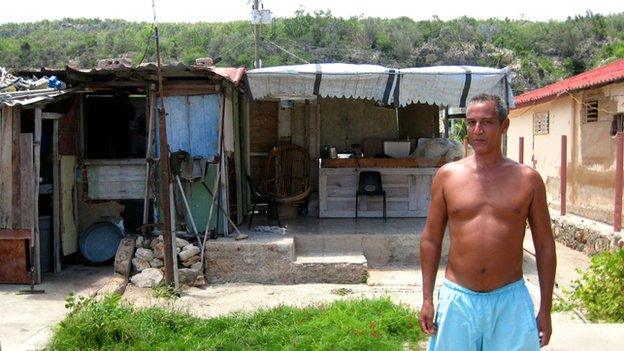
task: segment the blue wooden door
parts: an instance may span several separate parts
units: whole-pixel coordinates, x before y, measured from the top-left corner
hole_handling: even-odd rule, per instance
[[[187,151],[193,157],[211,158],[218,153],[218,129],[220,113],[220,100],[218,94],[209,94],[207,95],[183,96],[175,96],[165,97],[164,101],[166,114],[166,121],[167,135],[170,151],[175,152],[179,150]],[[158,101],[156,106],[160,106],[160,101]],[[159,116],[156,111],[155,116]],[[157,145],[156,150],[159,150]]]

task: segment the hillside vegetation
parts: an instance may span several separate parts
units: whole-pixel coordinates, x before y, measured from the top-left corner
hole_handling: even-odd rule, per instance
[[[391,19],[353,17],[346,19],[334,17],[328,10],[311,13],[299,11],[294,18],[276,18],[272,24],[261,26],[261,56],[264,66],[313,62],[337,62],[366,63],[397,67],[414,67],[430,65],[477,65],[495,67],[510,67],[517,75],[514,81],[514,90],[518,93],[541,86],[586,70],[614,59],[624,57],[624,13],[605,16],[588,13],[562,21],[537,22],[521,20],[497,19],[479,20],[467,17],[446,21],[437,20],[415,21],[406,17]],[[98,59],[125,56],[135,63],[155,61],[155,46],[152,24],[116,20],[80,19],[65,19],[54,21],[0,25],[0,66],[8,68],[47,67],[63,67],[69,64],[85,67],[94,67]],[[240,66],[253,67],[254,53],[254,39],[252,27],[247,20],[223,23],[199,23],[195,24],[165,23],[159,25],[164,61],[192,63],[196,58],[209,56],[220,60],[218,66]]]

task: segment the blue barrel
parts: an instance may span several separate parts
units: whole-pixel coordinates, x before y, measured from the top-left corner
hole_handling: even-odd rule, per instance
[[[53,224],[51,215],[45,215],[43,216],[39,216],[39,224],[40,246],[40,268],[42,272],[51,272],[52,250],[52,228]]]
[[[100,263],[105,262],[114,258],[120,242],[123,237],[123,233],[119,226],[110,222],[96,222],[88,227],[83,233],[80,246],[81,253],[88,261],[95,263]]]

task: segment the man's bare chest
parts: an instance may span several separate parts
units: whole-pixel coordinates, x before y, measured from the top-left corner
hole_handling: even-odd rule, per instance
[[[531,190],[524,187],[521,183],[508,180],[495,182],[491,181],[478,181],[468,179],[462,182],[454,182],[445,188],[445,198],[449,217],[470,218],[481,215],[494,215],[502,217],[509,216],[513,218],[523,217],[527,217],[532,196]]]

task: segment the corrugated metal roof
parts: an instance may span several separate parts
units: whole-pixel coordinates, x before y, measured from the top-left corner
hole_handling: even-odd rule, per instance
[[[63,95],[70,91],[64,90],[41,93],[38,93],[34,90],[32,94],[27,95],[13,96],[4,96],[0,97],[0,105],[12,106],[21,105],[27,105],[47,100],[51,100],[58,96]]]
[[[201,76],[217,76],[228,80],[236,85],[241,81],[245,71],[245,67],[218,67],[199,65],[187,65],[183,63],[178,63],[174,64],[168,64],[162,66],[163,75],[169,77],[185,74],[191,74]],[[65,70],[69,73],[79,73],[89,75],[102,75],[113,74],[118,75],[127,73],[128,75],[145,73],[150,74],[156,74],[158,69],[158,64],[151,62],[144,63],[136,67],[121,65],[111,67],[97,68],[91,68],[85,69],[68,66]]]
[[[520,95],[515,98],[516,104],[516,108],[520,108],[532,104],[545,101],[559,97],[562,93],[585,89],[613,82],[624,80],[624,59],[620,59],[609,64],[604,65],[597,68],[571,77],[535,90]]]

